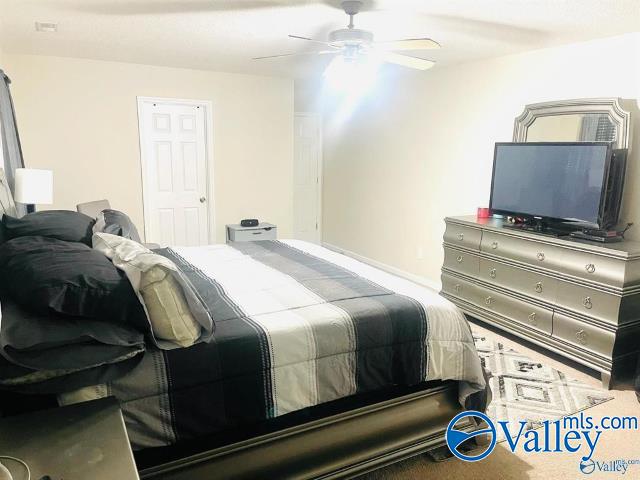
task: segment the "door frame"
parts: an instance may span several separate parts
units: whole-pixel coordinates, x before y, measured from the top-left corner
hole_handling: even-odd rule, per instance
[[[323,129],[322,115],[320,113],[312,112],[296,112],[294,114],[294,123],[296,117],[312,117],[318,119],[318,155],[317,188],[316,211],[318,227],[316,231],[316,243],[321,246],[322,242],[322,228],[323,224],[322,220],[323,194]],[[294,162],[296,162],[295,153],[295,144],[294,147]],[[294,142],[296,141],[295,130],[294,132]],[[295,178],[293,180],[295,183]]]
[[[216,235],[216,221],[214,195],[213,142],[213,102],[206,100],[182,99],[159,97],[137,96],[138,131],[140,155],[140,168],[142,191],[144,230],[144,237],[147,242],[147,234],[150,230],[150,219],[147,213],[152,209],[145,189],[146,157],[146,149],[143,140],[142,133],[145,127],[142,111],[144,104],[151,103],[156,103],[174,105],[190,105],[204,107],[205,131],[205,151],[206,173],[207,221],[208,225],[207,240],[209,244],[215,243]]]

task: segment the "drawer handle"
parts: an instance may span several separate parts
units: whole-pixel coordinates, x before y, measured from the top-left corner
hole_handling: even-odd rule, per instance
[[[537,282],[535,286],[535,291],[538,293],[542,293],[543,291],[543,283],[541,282]]]
[[[260,235],[264,232],[258,231],[257,232],[253,232],[253,235]]]
[[[592,263],[588,263],[590,264],[585,265],[585,270],[589,273],[594,273],[596,269],[595,265]]]
[[[459,233],[457,234],[457,238],[459,241],[463,241],[464,239],[464,235],[463,233]]]
[[[496,269],[494,268],[489,271],[489,276],[492,278],[496,278]]]
[[[583,345],[586,345],[588,341],[588,334],[582,329],[578,331],[577,331],[575,335],[578,342]]]
[[[493,298],[490,296],[485,298],[485,304],[487,305],[491,305],[493,301]]]
[[[593,306],[591,298],[588,296],[583,299],[583,306],[588,309],[591,309]]]
[[[491,244],[491,248],[493,249],[497,249],[498,247],[498,243],[497,241],[493,241]]]
[[[545,254],[542,252],[538,252],[537,255],[537,259],[540,261],[544,261],[545,259]]]
[[[461,285],[460,284],[456,284],[454,287],[454,288],[457,294],[458,293],[459,293],[461,289]]]
[[[456,260],[458,263],[462,263],[463,259],[463,256],[462,255],[458,255],[456,258]]]
[[[528,318],[531,325],[537,325],[537,318],[536,320],[537,315],[534,311],[533,313],[529,314]]]

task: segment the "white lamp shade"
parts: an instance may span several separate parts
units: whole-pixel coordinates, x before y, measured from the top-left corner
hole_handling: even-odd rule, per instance
[[[15,201],[24,204],[34,204],[45,205],[53,203],[53,172],[50,170],[19,168],[15,170]]]

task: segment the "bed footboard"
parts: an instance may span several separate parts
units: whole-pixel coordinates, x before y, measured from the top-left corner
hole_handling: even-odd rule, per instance
[[[283,479],[332,479],[352,477],[444,445],[444,430],[451,418],[462,410],[458,402],[456,383],[449,383],[427,390],[417,392],[230,445],[140,471],[141,479],[157,479],[186,480],[278,478]],[[467,428],[471,431],[474,427],[470,422]]]

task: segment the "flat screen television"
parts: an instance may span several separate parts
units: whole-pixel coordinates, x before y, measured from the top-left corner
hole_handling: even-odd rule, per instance
[[[614,226],[618,220],[626,163],[626,150],[614,150],[610,142],[532,142],[528,143],[496,143],[495,148],[490,203],[490,210],[495,213],[539,220],[548,223],[570,222],[582,228],[606,229]]]

